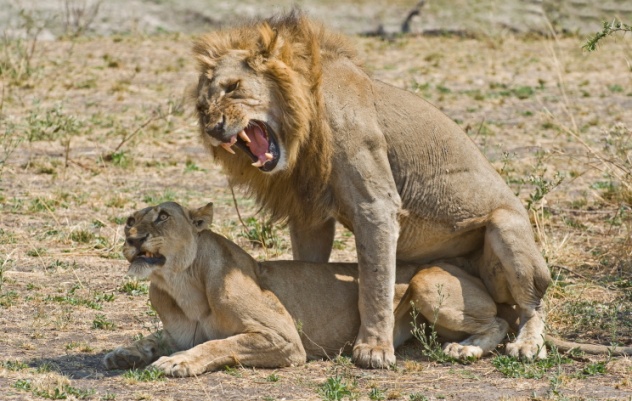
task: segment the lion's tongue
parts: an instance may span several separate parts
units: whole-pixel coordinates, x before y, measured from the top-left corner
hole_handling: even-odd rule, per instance
[[[252,154],[256,156],[263,164],[267,161],[265,153],[268,152],[269,144],[262,129],[258,125],[254,125],[245,129],[245,131],[251,141],[251,142],[247,144]]]

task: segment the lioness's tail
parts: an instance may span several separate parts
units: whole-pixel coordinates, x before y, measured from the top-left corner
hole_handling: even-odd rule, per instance
[[[627,356],[632,356],[632,347],[628,346],[611,346],[588,344],[584,344],[562,340],[558,338],[548,335],[545,336],[545,341],[551,345],[555,346],[560,351],[567,352],[573,349],[577,349],[587,354],[598,355]]]

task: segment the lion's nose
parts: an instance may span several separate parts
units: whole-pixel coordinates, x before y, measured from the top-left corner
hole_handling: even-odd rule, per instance
[[[148,236],[148,234],[147,234],[141,237],[128,237],[126,241],[128,245],[139,249],[146,240]]]
[[[212,127],[205,130],[206,134],[219,139],[225,132],[226,120],[226,119],[225,115],[222,115],[221,119]]]

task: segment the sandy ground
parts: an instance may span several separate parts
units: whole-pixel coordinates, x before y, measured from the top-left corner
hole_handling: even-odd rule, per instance
[[[420,346],[413,342],[400,350],[397,368],[389,371],[356,370],[345,359],[311,362],[301,367],[273,370],[238,368],[191,378],[139,382],[120,371],[106,372],[99,363],[106,351],[159,328],[159,322],[147,302],[143,284],[130,284],[125,275],[127,265],[120,255],[122,224],[129,212],[170,198],[193,207],[212,200],[216,206],[214,229],[232,239],[260,259],[291,257],[287,228],[274,228],[275,245],[269,249],[253,247],[246,234],[266,218],[237,190],[239,210],[249,221],[247,229],[241,226],[225,178],[200,146],[190,105],[183,100],[186,87],[196,81],[189,49],[191,37],[184,34],[132,34],[38,42],[27,70],[18,63],[2,71],[0,181],[0,398],[17,400],[59,397],[99,399],[218,399],[320,399],[325,381],[338,376],[350,389],[351,399],[630,399],[632,392],[632,361],[628,358],[551,358],[546,366],[517,363],[515,370],[502,372],[500,355],[468,365],[436,363],[422,356]],[[548,331],[583,342],[632,344],[632,229],[630,185],[632,109],[632,44],[628,38],[607,40],[596,54],[581,52],[582,37],[537,38],[505,35],[475,38],[406,36],[387,42],[376,38],[355,38],[366,67],[376,78],[423,95],[463,126],[527,206],[532,200],[532,219],[538,239],[556,282],[547,295]],[[333,259],[347,262],[356,258],[352,235],[339,227]],[[5,42],[7,52],[19,60],[20,44]],[[550,190],[542,199],[538,199],[538,188]]]

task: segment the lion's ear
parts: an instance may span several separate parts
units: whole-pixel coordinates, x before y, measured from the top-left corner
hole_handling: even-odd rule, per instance
[[[212,222],[213,218],[213,203],[211,202],[206,205],[202,207],[195,210],[190,211],[191,222],[198,232],[200,232],[208,228]]]
[[[260,50],[260,54],[265,58],[273,58],[277,57],[280,53],[284,43],[284,41],[280,34],[279,36],[278,30],[273,28],[267,23],[262,24],[259,30],[260,32],[260,44],[259,42]]]

